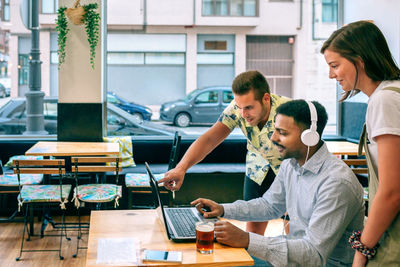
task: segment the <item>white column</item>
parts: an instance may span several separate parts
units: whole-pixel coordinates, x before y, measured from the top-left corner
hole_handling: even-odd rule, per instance
[[[246,71],[246,35],[243,33],[237,33],[235,36],[235,76],[245,71]]]
[[[41,90],[45,93],[46,97],[50,95],[50,31],[41,31],[40,34],[40,58],[42,62],[41,69]]]
[[[18,35],[11,35],[9,41],[9,48],[10,46],[9,55],[9,74],[11,78],[11,88],[10,93],[11,97],[18,97],[18,87],[19,89],[18,80],[19,73],[18,64],[18,54],[19,56],[18,49]]]
[[[186,55],[186,93],[188,93],[192,91],[197,88],[197,59],[196,61],[197,55],[197,34],[194,32],[189,32],[187,33],[187,37],[186,44],[187,42]]]
[[[102,103],[101,84],[101,35],[96,48],[95,67],[93,70],[90,63],[90,52],[84,25],[75,25],[69,22],[70,31],[69,31],[66,43],[66,54],[65,61],[61,66],[59,73],[59,103]],[[72,7],[74,0],[60,0],[59,6]],[[98,7],[97,11],[101,14],[101,0],[95,0],[90,3],[97,3]],[[82,5],[88,3],[85,1],[81,1]]]

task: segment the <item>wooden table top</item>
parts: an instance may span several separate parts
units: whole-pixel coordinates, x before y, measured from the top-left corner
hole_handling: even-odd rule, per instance
[[[197,252],[195,243],[175,243],[168,239],[160,220],[158,219],[156,210],[111,210],[106,211],[92,211],[90,219],[90,225],[86,266],[103,266],[96,264],[97,256],[98,238],[135,238],[140,240],[140,245],[141,253],[138,265],[123,265],[126,266],[175,266],[181,264],[175,263],[149,262],[141,262],[143,255],[143,250],[146,249],[176,251],[181,251],[183,256],[183,260],[181,265],[200,266],[233,266],[254,265],[253,260],[244,248],[234,248],[222,245],[218,243],[214,243],[214,252],[211,254],[201,254]],[[230,220],[234,224],[238,221]]]
[[[53,141],[55,142],[47,141],[39,141],[27,151],[26,151],[25,155],[44,156],[75,156],[114,155],[119,155],[119,143],[95,142],[63,142]]]
[[[324,142],[327,144],[328,149],[332,154],[337,155],[357,155],[358,153],[358,144],[353,143],[346,141],[328,141]]]

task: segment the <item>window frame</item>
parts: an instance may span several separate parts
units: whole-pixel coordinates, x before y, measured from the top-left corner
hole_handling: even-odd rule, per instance
[[[57,0],[41,0],[40,3],[40,14],[56,14],[58,9],[59,3],[59,1]],[[43,1],[53,1],[53,5],[54,7],[53,12],[43,12],[43,8],[45,5],[44,6]]]
[[[19,54],[18,57],[18,85],[28,85],[29,83],[29,59],[30,55],[28,54]],[[22,73],[23,74],[25,75],[26,72],[26,76],[27,77],[21,77]],[[21,60],[23,60],[22,63],[24,64],[21,64]]]
[[[202,9],[201,13],[203,17],[258,17],[259,15],[259,0],[251,0],[255,2],[255,6],[254,15],[245,15],[244,13],[245,7],[245,2],[250,0],[239,0],[241,3],[241,10],[240,15],[232,15],[232,11],[233,1],[239,1],[237,0],[225,0],[226,2],[226,15],[222,14],[217,14],[217,4],[218,0],[210,0],[212,5],[212,10],[211,14],[205,14],[204,1],[205,0],[202,0]],[[222,13],[224,12],[219,12]]]
[[[4,21],[9,22],[10,20],[10,1],[12,0],[1,0],[1,4],[0,8],[1,12],[1,21]],[[7,13],[5,12],[6,8],[7,9]],[[6,18],[6,13],[8,15]]]

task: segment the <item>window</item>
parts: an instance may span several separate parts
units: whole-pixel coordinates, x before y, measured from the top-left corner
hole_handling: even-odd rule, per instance
[[[257,0],[203,0],[202,11],[202,16],[257,16]]]
[[[322,0],[322,22],[337,22],[337,0]]]
[[[59,57],[58,59],[58,55],[57,51],[52,51],[50,54],[50,63],[52,64],[56,64],[60,63],[58,61]]]
[[[4,21],[10,21],[10,0],[2,0],[1,3],[2,5],[0,6],[1,14],[1,20]]]
[[[224,91],[223,94],[223,103],[230,103],[234,98],[232,91]]]
[[[153,53],[145,53],[145,64],[155,64],[174,65],[181,65],[185,63],[184,53],[157,53],[151,52]]]
[[[197,64],[214,64],[219,65],[224,64],[228,65],[233,64],[233,54],[231,53],[198,53],[197,56]]]
[[[46,102],[45,100],[44,105],[44,119],[51,120],[57,120],[57,103],[55,102]]]
[[[338,24],[338,0],[313,0],[313,22],[312,26],[313,32],[313,40],[323,40],[328,38],[335,29],[336,31]]]
[[[207,91],[209,92],[205,92],[199,95],[198,96],[195,101],[196,104],[213,103],[217,103],[218,101],[218,91]]]
[[[29,70],[29,55],[25,54],[21,54],[19,55],[18,70],[18,84],[21,85],[26,85],[28,84]]]
[[[144,53],[140,53],[126,52],[127,53],[121,52],[108,52],[107,55],[107,63],[109,64],[113,64],[117,65],[118,64],[122,65],[137,64],[144,64]]]
[[[58,0],[42,0],[41,3],[41,13],[44,14],[53,14],[57,13],[58,5]]]
[[[145,64],[152,65],[156,64],[165,65],[181,65],[185,64],[185,60],[184,53],[172,53],[150,52],[145,53],[133,52],[108,52],[107,57],[107,63],[117,65],[141,65]]]
[[[204,50],[221,50],[226,51],[227,49],[227,41],[205,41],[204,44]]]

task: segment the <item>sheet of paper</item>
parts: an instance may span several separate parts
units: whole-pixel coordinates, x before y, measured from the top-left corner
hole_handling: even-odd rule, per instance
[[[108,264],[112,265],[117,264],[133,264],[137,263],[137,256],[140,250],[140,244],[138,239],[132,238],[98,238],[97,259],[97,264]]]

